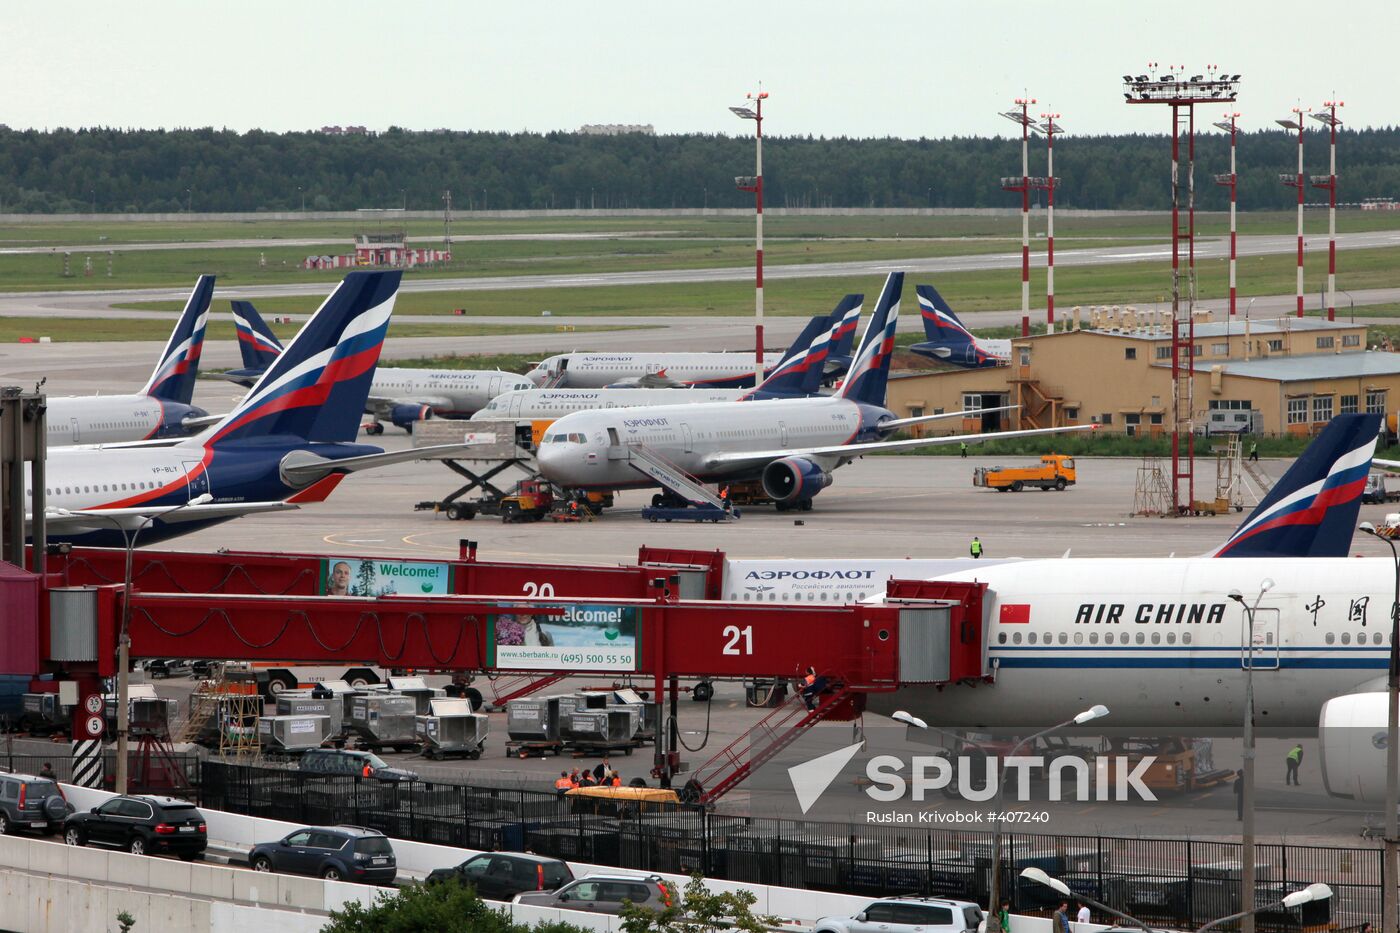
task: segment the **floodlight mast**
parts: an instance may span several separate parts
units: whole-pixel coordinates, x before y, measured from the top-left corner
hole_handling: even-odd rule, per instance
[[[1236,222],[1237,190],[1236,150],[1237,138],[1237,121],[1240,115],[1239,111],[1226,114],[1226,120],[1215,122],[1214,126],[1229,133],[1230,157],[1230,172],[1226,175],[1216,174],[1215,180],[1218,184],[1228,187],[1230,200],[1229,305],[1229,317],[1236,316],[1237,288],[1237,226]]]
[[[1336,154],[1337,131],[1342,122],[1337,118],[1336,111],[1338,107],[1344,106],[1344,101],[1324,101],[1325,111],[1311,114],[1312,118],[1327,125],[1330,133],[1329,158],[1329,174],[1325,176],[1312,176],[1312,187],[1329,190],[1329,235],[1327,305],[1327,319],[1331,321],[1335,320],[1335,300],[1336,286],[1335,282],[1336,260],[1335,223],[1337,195]]]
[[[1177,515],[1186,513],[1194,500],[1194,417],[1193,408],[1194,336],[1193,307],[1195,294],[1194,255],[1194,105],[1235,103],[1240,75],[1225,75],[1214,65],[1207,66],[1205,75],[1184,76],[1184,66],[1162,66],[1152,61],[1148,65],[1150,74],[1124,75],[1125,101],[1133,105],[1152,104],[1170,106],[1172,122],[1172,368],[1173,394],[1172,463],[1172,504]],[[1187,267],[1185,288],[1182,283],[1181,256],[1183,240],[1187,247]],[[1186,170],[1184,180],[1180,171],[1182,136],[1186,136]],[[1187,216],[1187,229],[1183,231],[1179,220],[1184,199]],[[1182,502],[1181,486],[1184,479],[1188,496]],[[1184,459],[1181,453],[1183,434],[1186,448]]]
[[[1023,97],[1014,99],[1019,110],[1002,111],[1000,115],[1019,124],[1022,132],[1022,174],[1019,179],[1012,177],[1001,178],[1002,190],[1022,193],[1022,277],[1021,281],[1022,301],[1022,320],[1029,320],[1029,196],[1031,188],[1028,163],[1028,137],[1037,128],[1028,113],[1028,107],[1037,102],[1034,98]]]
[[[1305,188],[1307,180],[1303,172],[1304,164],[1304,131],[1303,116],[1307,109],[1300,106],[1291,109],[1294,118],[1275,120],[1277,124],[1285,128],[1297,131],[1297,174],[1280,174],[1280,180],[1284,185],[1296,188],[1297,194],[1296,299],[1296,316],[1301,319],[1304,315],[1304,208]]]
[[[1058,181],[1054,174],[1053,159],[1053,140],[1055,133],[1064,131],[1053,121],[1061,115],[1057,113],[1043,113],[1039,115],[1044,122],[1038,128],[1045,133],[1047,141],[1047,176],[1043,179],[1037,179],[1035,187],[1047,191],[1047,331],[1053,333],[1055,324],[1054,311],[1054,253],[1053,249],[1054,229],[1054,191]]]
[[[770,95],[761,91],[746,94],[746,100],[753,101],[753,107],[730,107],[731,111],[742,119],[753,120],[756,126],[756,173],[753,179],[736,178],[737,188],[754,193],[756,210],[756,286],[755,309],[755,386],[762,384],[764,377],[763,269],[763,178],[762,155],[762,103]]]

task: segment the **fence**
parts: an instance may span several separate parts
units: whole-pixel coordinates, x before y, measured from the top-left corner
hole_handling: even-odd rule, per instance
[[[55,746],[54,754],[11,754],[0,752],[0,770],[36,775],[47,765],[51,768],[57,781],[71,783],[74,762],[69,749],[65,743]],[[143,776],[150,770],[143,764],[140,751],[133,750],[129,755],[131,793],[161,792],[170,793],[170,785],[164,782],[149,785],[143,784]],[[198,789],[202,762],[201,756],[187,752],[171,755],[170,762],[183,773],[192,790]],[[116,769],[116,754],[114,748],[104,750],[105,789],[112,790]]]
[[[645,871],[701,873],[711,878],[876,896],[921,893],[986,902],[989,890],[991,839],[988,833],[901,826],[870,826],[721,815],[682,807],[623,808],[562,799],[552,792],[428,782],[405,784],[305,774],[291,770],[209,761],[203,765],[203,804],[211,808],[312,825],[347,823],[375,828],[393,837],[484,850],[528,850],[541,855]],[[1022,868],[1036,865],[1074,889],[1157,926],[1193,928],[1238,910],[1240,847],[1238,843],[1005,833],[1002,889],[1018,913],[1051,911],[1057,902],[1051,890],[1016,877]],[[1380,850],[1266,845],[1256,848],[1256,903],[1275,903],[1283,893],[1317,881],[1333,886],[1332,901],[1305,906],[1303,920],[1308,926],[1330,922],[1349,927],[1379,917],[1382,863]],[[1265,914],[1256,923],[1259,930],[1295,930],[1295,920],[1283,914]]]

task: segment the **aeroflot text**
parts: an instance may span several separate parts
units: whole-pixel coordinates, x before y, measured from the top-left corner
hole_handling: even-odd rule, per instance
[[[870,580],[875,572],[869,569],[859,570],[821,569],[823,570],[751,570],[746,573],[745,579],[754,580],[779,580],[783,579],[804,580],[810,579],[815,580],[837,579],[856,580]]]
[[[923,801],[927,792],[940,792],[955,785],[960,796],[967,801],[983,802],[995,799],[1003,770],[1015,776],[1015,800],[1023,802],[1030,800],[1030,780],[1033,771],[1047,770],[1044,756],[1016,756],[1005,758],[977,758],[975,767],[970,757],[915,756],[907,764],[911,777],[902,775],[907,763],[895,755],[874,756],[867,762],[866,774],[871,783],[864,791],[871,799],[886,803],[908,799]],[[1091,762],[1076,756],[1057,756],[1048,763],[1048,800],[1055,801],[1066,799],[1062,796],[1065,773],[1071,772],[1074,800],[1158,800],[1140,778],[1155,764],[1155,756],[1147,756],[1134,763],[1126,756],[1098,756]],[[1092,795],[1090,784],[1091,769],[1094,773]]]

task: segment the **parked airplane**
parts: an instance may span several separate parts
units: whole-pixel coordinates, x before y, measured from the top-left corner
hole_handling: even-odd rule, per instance
[[[894,341],[903,273],[891,273],[839,394],[827,397],[770,400],[741,407],[725,403],[674,405],[616,411],[585,411],[568,415],[556,421],[542,440],[537,459],[543,476],[563,487],[601,490],[658,485],[650,473],[634,462],[651,454],[699,480],[761,480],[764,492],[782,508],[810,509],[812,498],[831,483],[832,470],[866,453],[936,444],[1090,429],[1094,426],[890,441],[885,439],[900,428],[948,417],[961,417],[962,412],[899,419],[884,407],[886,383]]]
[[[1360,414],[1336,417],[1223,545],[1206,557],[1175,559],[1071,559],[1025,560],[973,567],[936,578],[986,585],[982,599],[986,652],[994,683],[978,688],[907,688],[891,694],[871,694],[869,708],[888,714],[900,708],[933,723],[960,727],[1026,726],[1068,719],[1087,704],[1102,703],[1112,708],[1114,726],[1194,730],[1239,727],[1244,712],[1244,666],[1252,664],[1257,722],[1276,727],[1314,727],[1327,700],[1353,691],[1386,668],[1395,567],[1389,559],[1347,558],[1379,425],[1379,416]]]
[[[121,529],[134,530],[151,521],[141,540],[147,542],[178,535],[249,513],[289,509],[325,499],[347,472],[461,452],[461,446],[420,448],[391,453],[353,442],[388,323],[401,272],[351,272],[237,407],[201,435],[170,446],[76,447],[54,449],[46,460],[47,529],[50,540],[122,545]]]
[[[376,420],[367,427],[367,434],[383,434],[385,420],[411,433],[413,423],[431,418],[467,419],[502,392],[533,388],[533,383],[523,377],[503,371],[444,370],[384,367],[376,370],[365,409]],[[233,301],[233,310],[244,367],[223,373],[223,377],[242,385],[252,385],[281,350],[281,344],[249,301]]]
[[[81,444],[111,443],[186,436],[212,424],[207,412],[191,404],[203,343],[208,311],[216,276],[204,275],[199,278],[146,385],[136,394],[77,396],[50,396],[47,400],[47,444],[52,447]]]
[[[700,352],[686,353],[664,352],[628,353],[576,352],[552,356],[539,363],[525,375],[535,386],[557,388],[595,388],[636,386],[650,388],[748,388],[754,385],[755,360],[752,354],[740,352]],[[762,356],[765,373],[779,362],[782,354],[766,352]]]
[[[471,420],[554,420],[576,411],[625,408],[671,404],[689,404],[798,396],[815,394],[824,375],[831,341],[845,319],[843,312],[827,316],[815,316],[790,347],[782,362],[772,370],[758,389],[641,388],[565,389],[531,388],[503,393],[474,415]]]
[[[980,340],[967,329],[932,285],[917,285],[916,290],[927,341],[911,345],[908,349],[913,353],[966,368],[979,368],[1009,364],[1012,342],[1008,339],[992,339]]]

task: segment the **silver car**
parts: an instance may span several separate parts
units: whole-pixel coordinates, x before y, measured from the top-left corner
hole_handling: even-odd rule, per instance
[[[828,917],[818,920],[814,927],[815,933],[960,933],[977,931],[983,919],[983,912],[979,906],[970,902],[932,898],[900,897],[877,900],[852,917]]]
[[[565,885],[557,890],[522,893],[514,898],[514,903],[617,915],[621,914],[624,901],[662,911],[675,902],[675,894],[670,885],[658,876],[615,875],[593,874]]]

